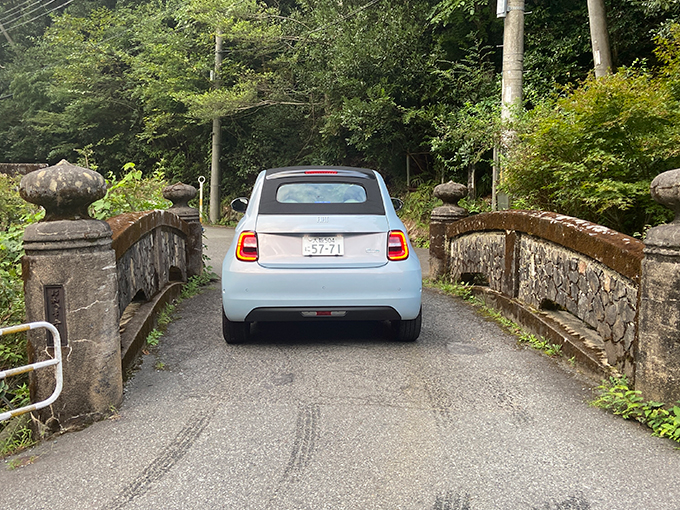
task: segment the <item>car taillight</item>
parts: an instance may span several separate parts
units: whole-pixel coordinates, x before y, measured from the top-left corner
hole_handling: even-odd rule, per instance
[[[404,260],[408,258],[409,255],[408,244],[406,236],[403,232],[394,230],[396,231],[390,231],[388,239],[388,259],[394,261]]]
[[[337,171],[331,170],[310,170],[303,172],[307,175],[319,175],[317,174],[326,175],[337,175]]]
[[[256,233],[249,231],[245,231],[240,234],[237,245],[236,254],[237,259],[244,261],[257,261],[258,257],[258,245]]]

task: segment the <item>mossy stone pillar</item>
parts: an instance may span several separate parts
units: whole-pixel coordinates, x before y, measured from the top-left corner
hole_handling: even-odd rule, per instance
[[[202,256],[203,238],[203,230],[198,209],[189,206],[188,202],[197,196],[197,191],[195,187],[181,183],[177,183],[166,187],[163,191],[164,198],[171,201],[174,205],[167,210],[177,215],[189,225],[190,236],[187,240],[187,277],[198,275],[202,274],[203,264]]]
[[[671,404],[680,400],[680,168],[659,174],[651,183],[651,194],[656,201],[674,210],[676,218],[669,224],[661,225],[651,229],[646,236],[641,272],[635,380],[635,389],[640,390],[645,399],[659,401]]]
[[[119,405],[122,400],[122,376],[120,346],[116,259],[112,246],[111,230],[107,222],[90,219],[87,210],[89,205],[106,194],[105,179],[96,172],[63,161],[56,165],[27,174],[21,181],[20,194],[26,201],[43,206],[46,212],[44,221],[27,226],[24,235],[25,254],[22,263],[27,317],[29,321],[48,321],[56,325],[62,337],[62,345],[56,347],[43,329],[29,332],[29,362],[35,362],[47,359],[54,348],[62,348],[64,385],[61,395],[52,406],[32,414],[37,428],[44,433],[44,425],[51,431],[86,424],[109,414],[111,407]],[[43,400],[53,392],[54,378],[50,370],[44,369],[30,374],[30,392],[32,402]]]
[[[468,216],[468,211],[457,204],[467,195],[467,187],[461,184],[450,181],[434,188],[434,196],[442,200],[445,204],[434,209],[431,214],[430,225],[430,257],[429,262],[431,279],[437,279],[445,275],[449,270],[448,256],[448,249],[446,245],[446,227],[452,223]]]

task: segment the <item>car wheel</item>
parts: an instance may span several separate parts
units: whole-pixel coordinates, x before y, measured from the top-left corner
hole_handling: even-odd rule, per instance
[[[223,309],[222,310],[222,327],[224,340],[229,344],[242,343],[246,341],[249,336],[250,326],[250,322],[233,322],[228,319]]]
[[[392,321],[392,327],[393,325],[396,340],[403,342],[413,342],[419,337],[422,323],[422,308],[417,317],[411,320],[402,320]]]

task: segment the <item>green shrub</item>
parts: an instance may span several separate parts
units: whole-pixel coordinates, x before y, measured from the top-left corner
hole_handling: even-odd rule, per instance
[[[4,232],[12,225],[19,225],[25,222],[25,217],[29,217],[39,212],[40,208],[23,200],[18,193],[21,176],[10,176],[0,173],[0,231]]]
[[[24,201],[19,195],[18,188],[21,177],[10,177],[0,174],[0,327],[5,327],[25,322],[25,310],[22,278],[21,277],[21,258],[23,254],[22,238],[25,225],[40,220],[44,214],[39,208]],[[0,337],[0,371],[27,364],[26,337],[25,333],[17,333]],[[13,408],[18,408],[28,403],[28,395],[27,376],[16,376],[0,381],[0,412]],[[0,444],[0,455],[5,447]],[[0,428],[5,428],[3,423]]]
[[[430,181],[419,185],[416,191],[406,193],[401,197],[404,203],[403,207],[398,213],[407,228],[409,237],[414,245],[418,247],[429,247],[429,223],[432,210],[436,207],[442,205],[442,201],[434,197],[433,190],[437,183],[433,181]]]
[[[504,186],[512,194],[521,198],[524,206],[554,211],[599,223],[629,234],[642,231],[646,225],[653,225],[670,220],[670,212],[652,201],[648,185],[658,173],[680,166],[680,106],[666,82],[641,71],[625,69],[601,79],[589,78],[579,88],[569,91],[562,97],[536,107],[518,127],[518,139],[509,156],[504,174]]]
[[[109,173],[107,182],[108,187],[106,196],[92,204],[89,211],[92,217],[98,219],[105,219],[129,212],[159,209],[166,209],[172,205],[170,201],[166,200],[161,193],[168,184],[162,170],[156,170],[151,176],[144,178],[141,170],[136,169],[134,163],[128,163],[122,168],[125,173],[123,178],[118,180],[114,173]]]

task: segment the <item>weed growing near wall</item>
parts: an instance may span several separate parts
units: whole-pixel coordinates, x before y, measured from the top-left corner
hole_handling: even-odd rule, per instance
[[[519,344],[526,345],[532,348],[540,351],[551,357],[558,357],[562,355],[561,349],[561,345],[551,343],[544,338],[529,333],[523,329],[515,322],[505,317],[498,311],[485,305],[482,301],[473,294],[472,286],[464,283],[452,283],[447,281],[441,280],[433,282],[426,280],[425,285],[438,289],[447,294],[457,296],[479,308],[480,311],[483,315],[492,319],[499,324],[507,331],[516,336]]]
[[[184,300],[193,297],[201,292],[205,286],[209,284],[212,280],[217,278],[217,275],[212,271],[212,267],[206,266],[200,275],[190,277],[183,287],[178,298],[172,303],[167,303],[157,317],[157,323],[158,327],[153,329],[146,338],[146,345],[150,347],[157,347],[168,325],[174,318],[174,314],[178,305]]]
[[[613,414],[621,416],[625,419],[635,420],[651,428],[654,435],[671,439],[680,443],[680,402],[669,410],[664,403],[650,401],[644,402],[640,391],[631,390],[625,377],[617,378],[613,377],[599,385],[596,390],[598,394],[597,398],[591,402],[591,405],[611,411]]]
[[[20,176],[12,177],[0,174],[0,327],[5,327],[25,322],[25,309],[21,268],[21,259],[24,253],[22,244],[23,232],[26,225],[40,220],[45,213],[37,207],[22,200],[18,192]],[[28,375],[21,375],[8,378],[0,381],[0,412],[25,406],[29,403]],[[0,337],[0,371],[27,364],[26,333],[16,333]],[[0,423],[0,457],[32,445],[31,431],[23,421],[14,423],[8,430],[8,422]]]

